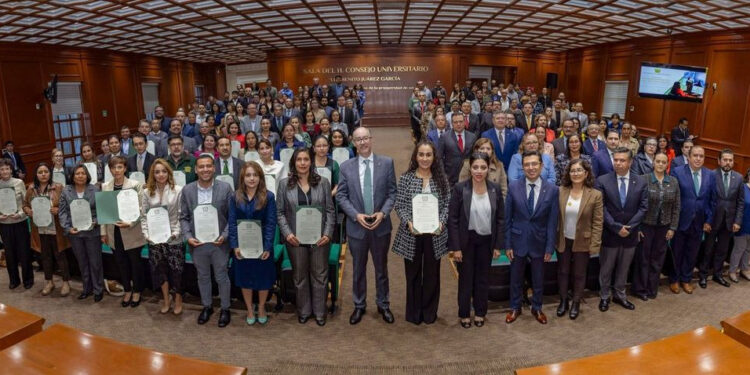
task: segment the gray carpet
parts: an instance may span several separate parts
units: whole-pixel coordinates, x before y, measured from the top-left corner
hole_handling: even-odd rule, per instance
[[[482,328],[463,329],[457,324],[456,281],[446,260],[442,262],[440,318],[434,325],[415,326],[403,320],[405,294],[403,261],[392,253],[389,259],[392,308],[397,322],[388,326],[379,317],[374,306],[374,276],[371,264],[368,271],[370,309],[357,327],[348,325],[348,316],[351,312],[351,261],[345,268],[340,310],[323,329],[311,322],[302,327],[290,311],[272,315],[269,325],[249,327],[244,324],[245,310],[233,310],[232,324],[223,330],[216,326],[216,315],[205,327],[195,324],[200,306],[191,304],[180,317],[159,314],[159,299],[150,297],[137,309],[119,307],[119,298],[107,297],[100,303],[59,297],[59,289],[50,297],[41,297],[42,273],[36,273],[37,286],[30,290],[8,291],[7,273],[0,269],[0,302],[41,315],[47,319],[47,324],[64,323],[84,331],[160,351],[247,367],[251,373],[303,374],[400,374],[426,372],[433,374],[463,373],[467,374],[510,373],[517,368],[549,363],[610,351],[709,325],[718,327],[720,320],[750,309],[750,282],[744,281],[727,289],[711,282],[707,290],[697,289],[693,295],[673,295],[662,285],[658,299],[647,302],[635,301],[636,311],[627,311],[616,305],[607,313],[598,312],[596,297],[588,297],[578,321],[553,317],[558,298],[551,296],[545,297],[545,311],[550,319],[547,326],[539,325],[527,310],[512,326],[504,323],[507,304],[491,304],[487,324]],[[405,170],[411,151],[406,129],[378,128],[373,130],[375,151],[393,156],[398,174]],[[75,291],[80,291],[80,283],[74,283]]]

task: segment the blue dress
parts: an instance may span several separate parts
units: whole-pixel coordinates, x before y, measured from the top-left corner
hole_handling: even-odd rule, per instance
[[[276,274],[273,252],[273,242],[277,220],[276,206],[274,194],[268,190],[265,205],[261,210],[255,210],[256,199],[246,202],[238,203],[234,197],[230,199],[229,216],[229,243],[232,249],[238,248],[237,220],[261,220],[263,243],[263,248],[271,254],[267,260],[255,259],[237,259],[232,251],[233,263],[234,284],[240,288],[258,290],[270,290],[275,282]]]

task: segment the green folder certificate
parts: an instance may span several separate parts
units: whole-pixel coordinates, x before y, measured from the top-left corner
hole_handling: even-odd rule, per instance
[[[138,197],[137,192],[133,189],[126,189],[118,191],[108,191],[96,192],[95,197],[96,202],[97,222],[100,224],[114,224],[119,221],[131,223],[140,217],[140,207],[138,203]],[[119,197],[121,193],[123,197]]]

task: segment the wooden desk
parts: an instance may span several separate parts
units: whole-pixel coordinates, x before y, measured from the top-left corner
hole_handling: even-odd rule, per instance
[[[14,308],[0,303],[0,351],[42,331],[42,327],[45,321],[43,318]]]
[[[85,333],[61,324],[57,324],[34,336],[0,352],[0,362],[5,373],[14,374],[150,374],[247,374],[247,369],[214,363],[152,351],[147,349],[118,342],[114,340]]]
[[[702,374],[723,374],[746,373],[750,367],[750,349],[722,334],[715,328],[709,326],[640,345],[594,356],[543,366],[516,370],[516,375],[559,374]]]
[[[737,316],[720,321],[725,334],[742,344],[750,348],[750,311],[749,311]]]

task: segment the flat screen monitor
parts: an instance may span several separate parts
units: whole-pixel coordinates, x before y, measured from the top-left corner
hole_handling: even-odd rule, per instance
[[[639,96],[673,100],[680,100],[701,102],[703,98],[707,83],[706,79],[707,67],[697,67],[665,64],[646,62],[641,63],[639,86]]]

